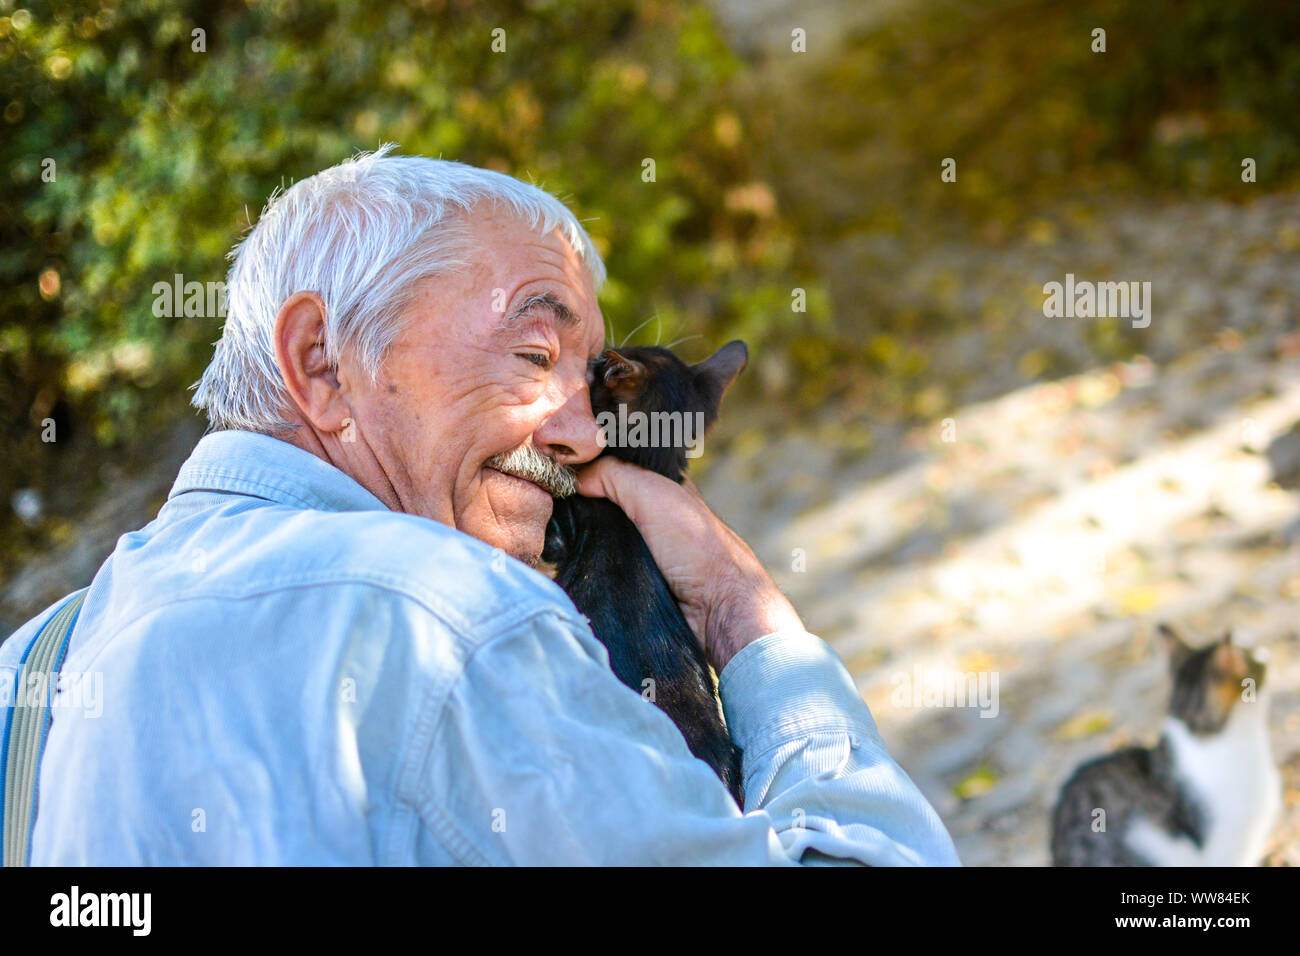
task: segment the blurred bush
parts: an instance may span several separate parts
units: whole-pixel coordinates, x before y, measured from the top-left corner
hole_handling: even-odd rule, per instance
[[[958,334],[980,329],[999,335],[1019,304],[1017,287],[989,308],[973,309],[960,266],[995,261],[1000,248],[1014,254],[1017,244],[1087,246],[1087,236],[1128,206],[1193,201],[1210,197],[1239,201],[1300,187],[1300,5],[1292,0],[1088,0],[931,0],[904,6],[849,33],[836,55],[810,59],[806,70],[781,72],[793,58],[778,50],[755,73],[776,130],[764,162],[801,246],[818,251],[832,303],[833,328],[795,342],[788,353],[808,371],[798,375],[803,403],[830,402],[859,414],[926,418],[949,406],[960,380],[989,375],[981,355],[954,356]],[[1094,363],[1126,358],[1147,344],[1141,334],[1096,322],[1085,332]],[[1081,370],[1076,358],[1018,339],[1006,342],[1003,351],[1023,350],[1024,378],[1055,377]],[[927,281],[924,289],[900,283],[897,265],[905,262]],[[1242,159],[1255,159],[1255,183],[1242,182]],[[956,159],[956,180],[942,181],[941,162]],[[1094,30],[1105,30],[1105,52],[1094,52]],[[935,371],[942,352],[948,372]]]
[[[458,159],[535,181],[570,202],[606,257],[611,278],[601,302],[618,338],[657,314],[665,342],[687,333],[758,338],[778,332],[790,309],[792,243],[769,187],[757,174],[750,119],[735,108],[730,86],[738,66],[703,9],[677,1],[362,3],[303,0],[236,2],[37,3],[22,9],[5,0],[0,5],[0,63],[5,89],[0,162],[10,181],[0,200],[0,280],[7,291],[0,305],[0,407],[8,465],[0,477],[0,533],[9,566],[50,535],[49,524],[21,525],[8,505],[17,488],[57,489],[94,483],[95,475],[68,462],[148,454],[147,437],[183,407],[220,331],[220,319],[154,317],[152,286],[181,272],[187,280],[223,280],[226,253],[256,217],[270,192],[383,141],[397,141],[404,152]],[[58,443],[42,444],[41,421],[55,419]],[[657,182],[642,182],[642,161],[655,159]],[[496,28],[504,29],[505,53],[492,51]],[[43,181],[47,157],[55,162],[54,182]],[[204,52],[194,51],[195,30],[203,30]]]
[[[775,144],[813,141],[849,152],[862,197],[828,221],[803,222],[800,211],[823,212],[814,204],[790,206],[800,225],[814,230],[924,232],[931,240],[964,228],[995,241],[1019,228],[1045,204],[1063,200],[1087,203],[1108,196],[1243,198],[1262,189],[1242,182],[1242,158],[1254,157],[1263,191],[1294,189],[1300,180],[1300,5],[1291,0],[1093,0],[1064,4],[1050,0],[932,0],[850,38],[843,55],[821,64],[790,105],[791,135]],[[796,182],[808,163],[789,150],[778,173]],[[959,157],[959,175],[954,183],[942,183],[938,171],[943,157]],[[1105,52],[1093,52],[1093,30],[1105,30]],[[808,109],[807,91],[816,89],[820,108]]]
[[[942,288],[920,303],[888,299],[890,275],[880,276],[881,298],[865,302],[836,273],[868,270],[860,256],[824,256],[843,238],[890,242],[912,261],[945,240],[997,245],[1062,221],[1093,221],[1127,198],[1229,197],[1294,188],[1300,181],[1300,5],[1282,0],[1080,0],[929,0],[849,36],[838,56],[802,59],[780,51],[752,70],[729,52],[706,9],[685,0],[423,0],[354,4],[341,0],[32,3],[0,0],[0,166],[10,179],[0,199],[0,422],[7,464],[0,478],[0,574],[60,530],[22,498],[29,525],[9,506],[17,489],[41,490],[53,514],[75,515],[105,461],[143,461],[161,424],[179,415],[220,331],[219,319],[155,319],[152,286],[178,273],[199,282],[223,279],[226,252],[249,226],[272,191],[386,140],[404,151],[460,159],[535,181],[568,200],[606,255],[611,279],[601,303],[617,338],[657,315],[638,338],[749,339],[761,373],[741,382],[810,407],[848,397],[850,411],[932,415],[949,400],[930,360],[955,328],[1004,320],[963,310],[960,287]],[[1134,342],[1098,326],[1097,357],[1122,356]],[[1256,159],[1258,186],[1241,183],[1241,158]],[[939,162],[959,158],[957,182],[940,182]],[[1033,375],[1068,373],[1040,355]],[[40,442],[45,420],[56,421],[58,443]],[[644,159],[656,160],[657,183],[641,181]],[[1106,52],[1092,52],[1093,29],[1106,30]],[[791,310],[794,289],[806,291],[807,312]],[[494,29],[505,30],[506,52],[492,52]],[[204,30],[205,52],[193,50],[194,30]],[[42,179],[46,159],[56,162],[54,182]]]

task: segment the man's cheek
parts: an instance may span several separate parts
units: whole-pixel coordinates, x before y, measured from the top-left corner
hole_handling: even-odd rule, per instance
[[[512,410],[515,414],[545,414],[544,406],[550,399],[549,376],[544,373],[535,374],[527,369],[536,369],[521,359],[516,359],[524,369],[521,371],[497,377],[489,387],[491,404],[499,408]]]
[[[512,451],[529,442],[548,419],[548,410],[542,403],[522,404],[499,407],[495,414],[484,418],[478,432],[479,447],[492,448],[491,454]]]

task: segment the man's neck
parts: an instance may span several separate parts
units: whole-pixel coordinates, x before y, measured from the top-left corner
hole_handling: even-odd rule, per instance
[[[293,429],[275,436],[315,456],[346,474],[369,491],[392,511],[407,511],[402,506],[401,498],[391,481],[371,452],[369,457],[372,467],[359,469],[349,455],[333,454],[331,450],[340,444],[336,436],[322,436],[311,424],[300,419],[291,419],[294,425]]]

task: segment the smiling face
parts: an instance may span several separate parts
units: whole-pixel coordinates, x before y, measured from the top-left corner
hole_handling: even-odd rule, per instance
[[[536,480],[549,484],[547,468],[528,481],[499,470],[522,471],[531,450],[564,467],[592,460],[600,451],[598,428],[590,408],[588,368],[603,350],[604,326],[590,275],[578,255],[557,231],[545,236],[509,215],[480,208],[470,230],[474,242],[469,270],[423,281],[404,316],[405,323],[374,386],[345,356],[338,369],[359,437],[383,477],[361,482],[396,509],[449,524],[533,565],[540,555],[554,499]]]

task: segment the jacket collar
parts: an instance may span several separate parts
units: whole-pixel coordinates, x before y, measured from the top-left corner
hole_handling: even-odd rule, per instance
[[[254,496],[296,508],[331,511],[389,510],[386,505],[345,473],[312,454],[277,438],[243,430],[224,430],[204,435],[182,467],[168,496],[169,501],[189,492],[210,492]]]

